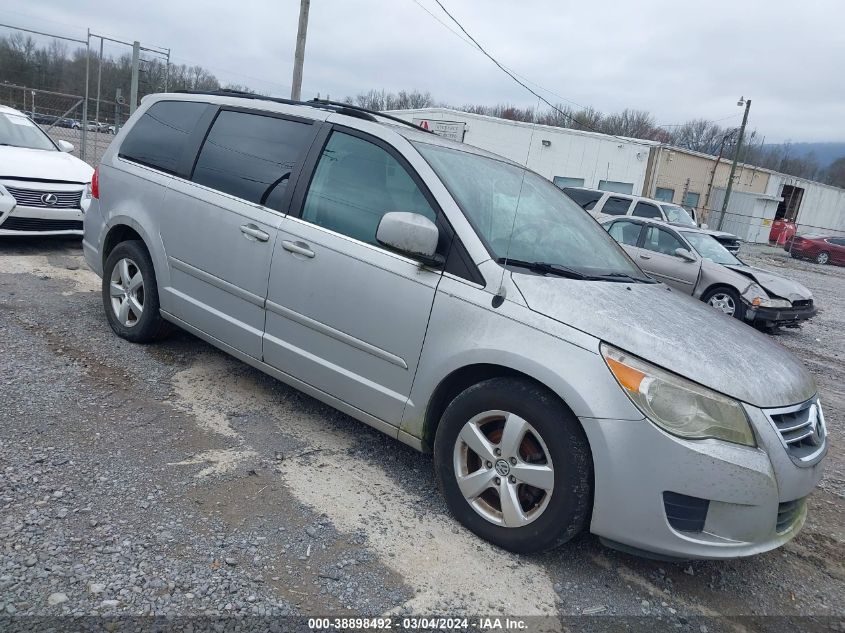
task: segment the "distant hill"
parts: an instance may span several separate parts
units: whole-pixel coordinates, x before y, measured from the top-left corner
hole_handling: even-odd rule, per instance
[[[845,157],[845,142],[820,142],[816,143],[802,142],[794,142],[790,144],[790,154],[794,157],[803,157],[811,153],[815,153],[815,159],[823,169],[827,167],[838,158]],[[772,148],[784,145],[782,144],[765,144],[765,148]]]

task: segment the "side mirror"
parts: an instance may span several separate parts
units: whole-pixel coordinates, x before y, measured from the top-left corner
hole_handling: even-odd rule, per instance
[[[420,214],[411,212],[388,212],[381,219],[377,229],[376,238],[379,243],[391,249],[420,261],[426,265],[434,267],[442,266],[445,262],[445,257],[436,253],[437,246],[439,239],[439,232],[436,225],[426,217]]]
[[[58,140],[57,144],[59,148],[62,152],[71,153],[74,149],[74,145],[64,140]]]
[[[682,248],[675,248],[675,255],[688,262],[692,262],[697,261],[695,257],[688,249]]]
[[[707,223],[702,223],[700,226],[700,228],[704,229],[708,229],[709,227]]]

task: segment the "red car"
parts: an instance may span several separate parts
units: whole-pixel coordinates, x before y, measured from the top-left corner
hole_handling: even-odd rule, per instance
[[[792,257],[810,259],[819,264],[832,264],[845,265],[845,237],[800,236],[796,236],[784,243],[784,250],[789,251]]]

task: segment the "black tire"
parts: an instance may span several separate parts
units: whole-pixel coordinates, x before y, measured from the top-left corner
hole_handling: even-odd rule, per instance
[[[152,260],[143,242],[135,240],[120,242],[108,256],[104,266],[102,281],[102,298],[107,320],[115,334],[133,343],[149,343],[159,340],[171,332],[172,326],[161,317],[156,278]],[[112,273],[122,259],[129,259],[134,263],[143,280],[143,312],[130,327],[121,323],[113,308],[110,290]]]
[[[577,535],[587,526],[592,509],[593,467],[589,445],[578,420],[554,394],[530,380],[512,377],[487,379],[467,389],[456,397],[445,410],[437,430],[434,446],[434,464],[439,486],[450,510],[460,523],[482,538],[504,549],[518,553],[540,552],[560,546]],[[492,410],[508,411],[524,419],[541,435],[550,456],[553,467],[554,487],[542,512],[531,522],[520,527],[507,527],[493,523],[477,512],[466,499],[459,488],[454,463],[455,446],[459,435],[467,422],[479,414]]]
[[[826,251],[820,251],[816,256],[814,260],[817,264],[826,265],[830,260],[830,254]]]
[[[733,302],[735,307],[732,317],[742,321],[745,313],[745,307],[741,300],[739,293],[733,288],[725,286],[720,286],[709,290],[702,296],[702,302],[708,304],[716,295],[723,294],[729,296]]]

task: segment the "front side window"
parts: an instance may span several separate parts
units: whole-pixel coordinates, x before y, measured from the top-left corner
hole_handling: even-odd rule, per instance
[[[378,245],[376,234],[379,223],[384,214],[397,211],[414,212],[436,221],[436,213],[410,175],[394,157],[381,147],[364,139],[335,130],[323,150],[307,194],[301,219],[369,244]]]
[[[618,274],[643,279],[643,274],[601,226],[577,204],[546,179],[519,166],[498,159],[460,150],[415,141],[415,146],[437,174],[494,258],[501,263],[508,260],[564,266],[587,275],[607,275]]]
[[[631,204],[631,200],[626,198],[611,197],[606,200],[600,212],[607,215],[626,215]]]
[[[204,103],[181,101],[161,101],[152,105],[132,127],[120,147],[119,156],[150,167],[172,174],[177,174],[188,139],[208,105]]]
[[[618,242],[631,246],[637,246],[638,241],[641,230],[641,225],[635,222],[620,220],[612,223],[608,230],[609,234]]]
[[[0,116],[0,146],[5,145],[24,148],[52,151],[56,151],[56,147],[45,133],[31,120],[25,116],[14,113],[4,112]]]
[[[312,126],[306,123],[242,112],[222,111],[216,119],[200,152],[192,180],[197,183],[279,211],[287,211],[282,206],[285,193],[292,171],[306,151],[312,132]]]
[[[636,205],[632,214],[633,216],[658,219],[662,220],[663,218],[658,208],[654,205],[643,202],[638,202]]]
[[[676,248],[687,248],[684,244],[669,232],[661,228],[651,226],[646,228],[645,237],[643,247],[651,251],[667,255],[674,256]]]
[[[677,205],[669,204],[665,204],[661,206],[669,222],[679,224],[684,224],[690,226],[696,226],[695,222],[686,209]]]
[[[560,188],[563,189],[567,187],[583,187],[585,182],[583,178],[568,177],[558,176],[553,176],[553,183]]]

